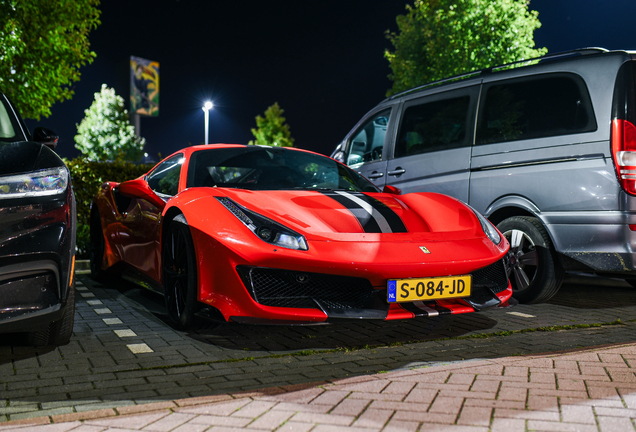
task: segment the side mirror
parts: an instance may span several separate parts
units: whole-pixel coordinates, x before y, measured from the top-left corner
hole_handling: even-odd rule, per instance
[[[386,193],[396,195],[401,195],[402,191],[398,188],[390,185],[385,185],[382,191],[384,193]]]
[[[124,196],[131,198],[138,198],[143,199],[151,203],[162,210],[165,206],[165,201],[155,194],[142,177],[136,179],[123,182],[119,184],[118,188],[120,193]]]
[[[42,127],[36,127],[34,130],[33,137],[34,141],[41,143],[52,149],[56,148],[59,137],[57,134],[49,129]]]

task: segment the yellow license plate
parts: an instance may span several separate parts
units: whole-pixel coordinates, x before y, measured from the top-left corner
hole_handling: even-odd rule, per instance
[[[470,296],[471,290],[471,275],[463,275],[461,276],[435,277],[429,278],[393,279],[388,281],[388,302],[402,302],[423,301]]]

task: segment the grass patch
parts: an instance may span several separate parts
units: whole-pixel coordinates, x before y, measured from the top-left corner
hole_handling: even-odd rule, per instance
[[[384,347],[398,347],[417,343],[453,340],[482,339],[497,337],[507,337],[517,334],[539,332],[551,332],[593,328],[597,328],[606,326],[625,325],[620,319],[611,322],[586,324],[562,325],[532,328],[508,331],[502,331],[490,333],[451,337],[435,339],[394,342],[388,344],[366,345],[358,347],[342,347],[333,349],[317,350],[304,350],[290,353],[266,355],[258,357],[253,356],[240,358],[217,360],[185,364],[158,366],[121,370],[116,372],[125,372],[176,368],[225,363],[234,363],[250,361],[258,359],[285,358],[283,357],[306,356],[334,353],[347,353],[364,350],[369,350]],[[636,319],[627,321],[636,323]]]

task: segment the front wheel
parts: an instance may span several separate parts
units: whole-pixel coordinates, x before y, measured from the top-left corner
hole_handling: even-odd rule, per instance
[[[162,277],[165,301],[169,316],[178,329],[186,329],[193,326],[197,309],[197,291],[198,287],[196,261],[194,247],[189,227],[184,217],[180,214],[169,224],[162,248]]]
[[[513,291],[513,295],[519,302],[527,304],[545,302],[556,294],[561,285],[564,273],[559,263],[550,239],[544,227],[536,217],[515,216],[504,220],[496,226],[510,243],[510,250],[506,257],[508,274]]]

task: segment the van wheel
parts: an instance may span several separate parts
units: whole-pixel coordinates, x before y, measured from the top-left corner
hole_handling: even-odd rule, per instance
[[[506,257],[506,267],[513,291],[513,295],[519,302],[527,304],[545,302],[555,295],[560,287],[563,280],[564,272],[559,263],[551,241],[543,225],[536,217],[515,216],[504,220],[496,226],[510,242],[510,250]]]

